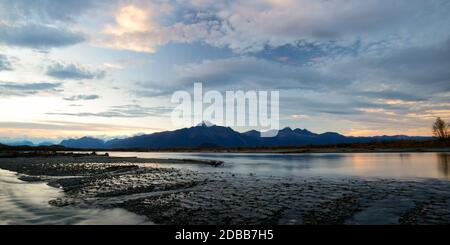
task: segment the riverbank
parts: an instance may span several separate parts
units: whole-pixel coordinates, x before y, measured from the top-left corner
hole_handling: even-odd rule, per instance
[[[222,165],[223,161],[212,160],[190,159],[181,159],[159,158],[149,158],[125,157],[110,157],[108,153],[106,153],[99,155],[96,152],[88,153],[60,152],[49,152],[45,151],[39,152],[10,152],[1,154],[0,159],[6,159],[4,164],[9,164],[6,162],[13,162],[12,166],[17,166],[16,162],[23,162],[27,163],[30,162],[40,164],[44,163],[48,164],[81,163],[91,162],[100,163],[148,163],[171,164],[199,164],[208,165],[216,167]],[[32,161],[27,161],[27,159],[32,159]]]
[[[277,153],[281,154],[300,153],[406,153],[429,152],[450,152],[450,146],[447,142],[432,140],[424,141],[402,140],[397,140],[393,141],[377,141],[365,143],[352,143],[330,144],[324,145],[278,146],[240,147],[234,148],[212,147],[177,148],[161,149],[113,149],[113,151],[124,151],[147,152],[166,152],[170,153],[174,152],[183,153],[264,153]]]
[[[180,150],[176,151],[166,151],[168,152],[172,152],[213,153],[260,153],[265,154],[265,153],[288,154],[311,153],[411,153],[434,152],[441,152],[443,153],[450,152],[450,148],[445,147],[437,148],[371,148],[339,147],[325,147],[321,148],[317,147],[313,147],[309,148],[305,147],[306,148],[279,148],[263,149],[238,149],[206,150],[208,149],[200,150],[188,150],[184,151]],[[157,152],[166,152],[164,151],[154,151]]]
[[[20,152],[32,152],[48,154],[48,153],[81,152],[102,152],[106,151],[111,152],[138,152],[142,153],[146,152],[151,153],[263,153],[291,154],[302,153],[409,153],[432,152],[450,152],[450,146],[448,142],[435,140],[422,140],[418,141],[410,140],[394,140],[392,141],[378,141],[363,143],[347,143],[320,145],[280,146],[266,146],[244,147],[217,147],[165,148],[158,149],[144,148],[113,148],[115,149],[103,148],[96,149],[82,148],[78,149],[72,148],[68,148],[59,145],[49,146],[10,146],[0,145],[0,156],[7,154],[11,155]]]
[[[64,191],[63,196],[50,200],[50,204],[57,207],[97,208],[106,209],[121,208],[146,217],[155,224],[450,224],[450,181],[433,179],[411,179],[405,180],[349,177],[343,178],[259,176],[252,174],[245,175],[217,171],[209,173],[162,166],[167,163],[174,164],[174,160],[162,159],[121,158],[101,156],[59,156],[57,157],[0,158],[0,168],[19,173],[20,179],[33,182],[45,182]],[[142,163],[162,164],[157,167],[142,167]],[[185,161],[176,160],[181,164]]]

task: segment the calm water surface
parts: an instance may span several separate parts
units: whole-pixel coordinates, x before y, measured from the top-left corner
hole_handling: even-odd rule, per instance
[[[287,176],[317,176],[335,178],[356,176],[357,177],[375,177],[401,179],[416,178],[433,178],[450,180],[450,154],[440,153],[385,153],[367,154],[363,153],[351,154],[347,153],[337,154],[280,154],[192,153],[146,153],[124,152],[108,152],[112,156],[130,156],[142,158],[156,158],[209,159],[221,160],[225,162],[223,166],[215,168],[210,166],[185,164],[179,165],[160,165],[151,163],[143,165],[153,166],[187,168],[192,170],[209,172],[214,171],[247,174]],[[63,195],[62,191],[42,183],[32,183],[20,181],[15,173],[0,169],[0,224],[118,224],[148,224],[144,218],[121,209],[107,210],[69,208],[71,207],[57,208],[49,205],[48,201]]]
[[[173,167],[181,167],[203,171],[228,171],[236,173],[250,174],[251,173],[264,175],[309,176],[321,176],[346,177],[350,176],[365,177],[396,178],[400,179],[407,178],[427,178],[450,179],[450,154],[444,153],[328,153],[296,154],[265,154],[259,153],[255,154],[241,153],[147,153],[125,152],[108,152],[112,156],[121,156],[145,158],[170,158],[193,159],[212,159],[225,161],[225,163],[222,167],[214,168],[207,166],[200,165],[168,166]]]

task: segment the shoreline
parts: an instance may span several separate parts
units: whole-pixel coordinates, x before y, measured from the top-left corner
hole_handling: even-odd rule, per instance
[[[450,152],[450,145],[446,142],[434,140],[425,141],[403,140],[398,140],[394,141],[377,141],[365,143],[342,143],[318,145],[289,145],[281,146],[225,147],[187,147],[165,148],[67,148],[61,145],[45,146],[10,146],[0,145],[0,158],[2,154],[18,152],[56,152],[60,153],[69,152],[127,152],[160,153],[255,153],[253,154],[264,153],[295,154],[308,153],[399,153],[441,152]]]
[[[433,179],[405,180],[351,177],[337,178],[309,177],[285,177],[236,174],[225,172],[198,172],[186,169],[158,167],[143,167],[136,164],[149,161],[148,159],[95,156],[76,157],[72,156],[54,157],[0,158],[0,168],[16,172],[21,180],[32,182],[45,182],[50,186],[63,189],[64,196],[48,201],[51,205],[62,208],[68,207],[110,209],[121,208],[136,214],[146,216],[152,223],[168,225],[231,224],[414,224],[450,224],[450,181]],[[171,160],[159,159],[166,163]]]
[[[225,163],[222,161],[214,160],[192,159],[183,159],[161,158],[149,158],[127,157],[117,157],[111,156],[107,153],[100,155],[96,154],[92,154],[67,152],[62,153],[60,152],[30,152],[28,153],[14,152],[12,153],[7,153],[3,155],[0,155],[0,159],[39,159],[44,162],[49,160],[49,158],[52,162],[63,163],[72,163],[93,161],[97,163],[120,163],[124,162],[137,164],[140,163],[147,163],[170,164],[194,164],[209,165],[215,167],[223,165]]]
[[[234,151],[230,150],[216,151],[162,151],[126,151],[130,152],[169,153],[234,153],[269,154],[283,154],[322,153],[441,153],[450,152],[450,148],[416,148],[394,149],[362,149],[350,148],[334,149],[336,148],[320,149],[313,148],[309,149],[304,149],[296,150],[298,149],[288,150],[259,150],[255,151],[249,150]],[[109,152],[114,152],[113,150]]]
[[[450,153],[450,147],[443,147],[441,148],[408,148],[396,149],[392,148],[382,149],[369,149],[347,148],[317,148],[295,149],[285,149],[253,150],[185,150],[147,150],[125,150],[127,149],[119,150],[114,150],[102,149],[94,150],[97,152],[107,153],[112,152],[124,152],[147,153],[214,153],[239,153],[262,154],[291,154],[314,153],[446,153],[446,152]],[[66,151],[57,151],[60,152],[92,152],[92,150],[68,150]],[[189,160],[196,160],[194,159],[186,159]]]
[[[148,153],[235,153],[268,154],[272,153],[283,154],[290,154],[313,153],[417,153],[428,152],[432,153],[434,152],[439,153],[450,152],[450,147],[442,147],[440,148],[377,148],[373,149],[359,148],[310,148],[292,149],[288,148],[280,149],[264,149],[234,150],[230,149],[200,150],[147,150],[137,150],[129,149],[131,150],[124,149],[117,150],[99,149],[95,151],[102,152],[125,152]],[[89,152],[93,150],[79,150],[79,152]]]

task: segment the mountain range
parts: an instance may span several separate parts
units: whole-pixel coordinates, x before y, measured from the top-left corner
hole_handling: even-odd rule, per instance
[[[243,133],[238,132],[229,127],[224,127],[203,123],[193,127],[176,130],[136,136],[120,139],[116,139],[105,141],[97,138],[87,137],[63,140],[60,145],[70,148],[91,149],[157,149],[180,148],[194,148],[198,147],[205,148],[222,147],[226,148],[241,147],[299,146],[310,145],[320,145],[350,143],[362,143],[382,141],[407,140],[428,140],[432,137],[406,136],[401,135],[395,136],[355,137],[349,137],[333,132],[318,134],[309,131],[305,129],[292,129],[288,127],[280,130],[276,137],[267,138],[261,137],[259,131],[254,130]]]
[[[34,144],[34,143],[28,140],[23,140],[19,141],[11,141],[3,142],[3,145],[14,146],[48,146],[55,145],[54,143],[50,142],[42,142],[38,144]]]

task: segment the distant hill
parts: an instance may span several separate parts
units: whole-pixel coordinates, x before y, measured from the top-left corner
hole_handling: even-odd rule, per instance
[[[23,141],[3,142],[2,145],[5,146],[13,146],[11,147],[20,146],[49,146],[56,145],[55,143],[49,142],[43,142],[36,144],[35,144],[32,142],[27,140],[23,140]]]
[[[42,142],[36,145],[39,146],[51,146],[56,144],[52,142]]]
[[[279,131],[278,136],[269,138],[260,137],[261,133],[254,130],[243,133],[240,133],[230,128],[203,123],[194,127],[179,129],[180,130],[162,132],[106,141],[90,137],[85,137],[78,139],[72,139],[64,140],[59,144],[69,148],[92,149],[156,149],[179,148],[208,148],[221,147],[225,148],[242,147],[287,146],[322,145],[352,143],[364,143],[385,141],[406,140],[428,140],[432,137],[387,136],[365,137],[349,137],[333,132],[329,132],[321,134],[317,134],[304,129],[297,129],[285,128]]]
[[[76,139],[70,139],[64,140],[59,144],[61,145],[68,148],[72,148],[89,149],[101,149],[106,148],[105,146],[105,142],[102,140],[90,137],[82,137],[84,138]]]
[[[12,146],[35,146],[33,142],[25,140],[21,141],[8,142],[4,143],[5,145]]]

